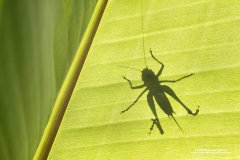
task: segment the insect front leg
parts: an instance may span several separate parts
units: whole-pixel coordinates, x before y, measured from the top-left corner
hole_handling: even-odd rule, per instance
[[[123,75],[123,80],[124,78],[127,82],[128,80],[129,86],[130,84],[131,89],[137,89],[145,87],[145,85],[144,84],[137,86],[132,86],[132,82],[124,76]]]
[[[153,59],[157,61],[161,66],[159,71],[158,72],[156,76],[160,77],[159,76],[161,75],[164,68],[164,64],[157,59],[153,54],[151,49],[150,48],[150,53]]]
[[[198,108],[194,114],[182,101],[181,101],[173,90],[169,87],[165,85],[162,86],[162,87],[165,93],[167,93],[169,95],[182,105],[188,113],[189,114],[196,116],[198,114],[199,110],[199,105]]]
[[[149,93],[147,96],[147,98],[148,104],[155,118],[156,119],[151,119],[153,122],[151,127],[150,128],[149,134],[151,134],[151,133],[153,129],[155,124],[157,126],[161,134],[165,133],[164,132],[160,124],[156,110],[153,98],[153,96]]]
[[[122,111],[121,111],[120,115],[121,114],[129,110],[140,98],[148,89],[146,87],[146,89],[141,92],[141,93],[137,98],[129,107]]]

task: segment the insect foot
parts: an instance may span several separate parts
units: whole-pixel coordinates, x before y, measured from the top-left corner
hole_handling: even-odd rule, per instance
[[[122,114],[129,110],[131,108],[131,104],[128,108],[120,112],[120,114]]]
[[[130,80],[125,77],[125,76],[121,76],[124,77],[122,78],[129,82]]]
[[[154,127],[154,125],[157,125],[158,128],[159,128],[160,132],[162,134],[165,132],[162,130],[162,128],[161,128],[158,118],[155,118],[155,119],[152,118],[151,120],[153,122],[150,128],[150,131],[148,132],[148,134],[151,134],[152,131]],[[159,125],[159,126],[158,126]]]
[[[194,116],[196,116],[198,114],[199,110],[200,105],[199,107],[198,105],[198,108],[197,108],[195,113],[194,113],[190,110],[188,110],[188,114],[190,114]]]
[[[119,113],[122,114],[128,110],[124,110]]]
[[[149,130],[148,134],[151,134],[152,130],[153,130],[154,126],[156,123],[156,119],[153,119],[152,117],[151,121],[153,122],[150,128],[150,132]]]
[[[151,55],[152,53],[151,47],[149,51],[150,53]]]

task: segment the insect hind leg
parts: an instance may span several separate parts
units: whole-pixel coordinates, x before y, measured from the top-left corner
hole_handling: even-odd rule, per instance
[[[198,114],[199,110],[199,105],[198,108],[194,113],[182,102],[173,90],[169,87],[165,85],[162,86],[162,87],[165,93],[167,93],[169,95],[182,105],[188,113],[189,114],[194,115],[192,116],[196,116]]]

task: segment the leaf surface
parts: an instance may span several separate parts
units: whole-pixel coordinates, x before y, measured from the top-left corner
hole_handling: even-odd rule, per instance
[[[27,160],[32,159],[42,136],[43,132],[49,118],[51,111],[59,90],[78,47],[97,0],[82,0],[78,1],[54,0],[20,0],[22,1],[15,0],[11,1],[5,0],[0,0],[0,160]]]
[[[142,48],[141,17],[141,2],[136,0],[132,1],[124,0],[118,1],[110,0],[108,4],[86,61],[72,96],[52,149],[49,159],[82,159],[86,160],[125,159],[174,159],[178,160],[185,159],[239,159],[240,134],[240,101],[240,82],[239,78],[240,70],[240,44],[240,4],[239,0],[220,1],[204,0],[200,1],[190,0],[177,1],[173,0],[167,1],[143,0],[143,13],[146,57],[147,65],[157,73],[159,66],[151,57],[148,51],[152,49],[155,56],[166,66],[160,79],[174,80],[191,73],[196,75],[178,82],[165,84],[171,87],[188,107],[194,111],[200,105],[200,113],[195,117],[188,115],[182,106],[169,96],[169,99],[176,113],[176,118],[185,133],[181,132],[172,119],[168,118],[160,108],[156,105],[161,124],[166,134],[160,136],[159,131],[155,128],[151,135],[147,134],[152,123],[150,120],[153,116],[147,103],[146,94],[126,113],[120,115],[120,112],[129,106],[141,92],[141,90],[131,90],[127,82],[122,79],[123,75],[132,80],[134,85],[142,84],[140,72],[134,70],[118,67],[118,65],[132,67],[142,70],[145,66]]]

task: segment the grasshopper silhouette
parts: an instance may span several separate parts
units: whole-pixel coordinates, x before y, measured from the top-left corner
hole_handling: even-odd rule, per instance
[[[151,69],[145,68],[141,71],[142,73],[142,80],[144,84],[137,86],[133,86],[130,80],[128,79],[124,76],[123,77],[129,84],[132,90],[133,89],[138,89],[146,87],[132,104],[127,108],[121,112],[121,114],[129,110],[140,98],[146,91],[149,91],[147,97],[148,104],[155,118],[150,120],[153,122],[150,128],[149,134],[150,134],[154,127],[155,124],[159,130],[162,135],[164,132],[161,126],[156,110],[153,98],[154,96],[155,100],[159,106],[168,116],[172,117],[182,132],[184,131],[182,129],[172,114],[176,112],[174,112],[172,107],[166,95],[167,94],[173,98],[179,103],[180,103],[183,108],[188,112],[188,114],[195,116],[198,114],[199,110],[199,106],[195,113],[194,113],[182,102],[171,88],[165,85],[161,84],[166,82],[173,83],[174,83],[194,75],[193,73],[182,77],[176,80],[160,80],[158,79],[160,75],[161,75],[164,68],[164,64],[157,59],[152,53],[151,49],[150,48],[150,53],[153,59],[155,60],[161,65],[160,69],[156,75],[154,73]]]

